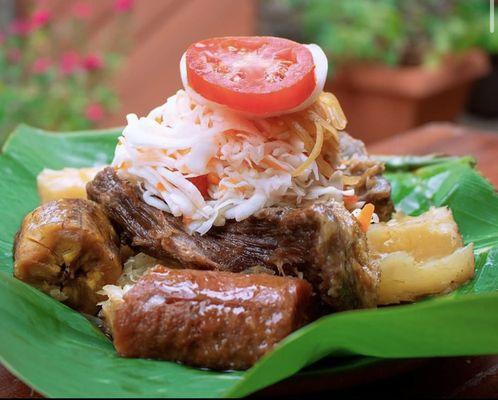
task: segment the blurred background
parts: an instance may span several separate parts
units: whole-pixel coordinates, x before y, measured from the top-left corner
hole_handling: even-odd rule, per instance
[[[50,130],[63,131],[124,125],[126,113],[146,114],[181,87],[178,63],[183,52],[189,44],[202,38],[225,35],[277,35],[303,42],[320,44],[329,57],[329,77],[326,89],[337,94],[349,120],[347,131],[370,143],[431,121],[454,121],[479,128],[498,131],[498,32],[491,33],[492,21],[498,30],[497,16],[491,21],[489,0],[183,0],[0,0],[0,142],[20,122]]]

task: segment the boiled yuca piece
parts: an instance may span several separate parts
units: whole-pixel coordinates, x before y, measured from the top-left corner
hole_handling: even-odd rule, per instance
[[[439,208],[432,208],[425,213],[417,217],[413,217],[398,213],[393,216],[393,218],[385,223],[375,224],[371,225],[368,232],[368,240],[370,248],[377,253],[392,253],[398,251],[408,252],[417,261],[424,260],[433,257],[441,257],[449,254],[464,245],[456,223],[453,218],[451,211],[445,207]]]
[[[474,271],[474,264],[473,245],[471,244],[456,250],[447,256],[417,262],[412,255],[406,252],[396,252],[385,255],[381,260],[381,279],[379,287],[379,304],[392,304],[413,301],[423,296],[442,293],[448,293],[473,277]]]
[[[104,167],[92,167],[90,168],[65,168],[61,170],[43,169],[41,173],[37,176],[37,182],[38,190],[42,203],[63,198],[87,198],[86,191],[86,184],[94,178],[98,171]]]
[[[64,199],[46,203],[38,207],[25,217],[14,242],[14,276],[65,303],[72,308],[93,315],[97,310],[97,303],[105,299],[98,293],[104,285],[116,283],[122,271],[122,267],[119,252],[119,239],[108,219],[99,205],[88,200],[78,199]]]
[[[389,304],[414,301],[424,296],[441,293],[445,293],[455,289],[473,277],[474,267],[473,244],[463,247],[463,241],[450,209],[444,208],[433,208],[420,216],[412,217],[398,213],[389,222],[372,225],[367,234],[371,257],[377,260],[380,266],[381,276],[378,293],[379,297],[379,304]]]

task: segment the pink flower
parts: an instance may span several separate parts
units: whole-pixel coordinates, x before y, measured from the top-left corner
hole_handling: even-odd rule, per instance
[[[88,71],[92,71],[100,69],[103,67],[104,63],[102,59],[99,55],[95,54],[89,54],[84,58],[82,62],[82,66]]]
[[[46,72],[50,67],[51,65],[51,61],[47,58],[41,57],[37,59],[34,62],[31,69],[34,74],[42,74]]]
[[[49,22],[51,18],[51,13],[47,10],[40,9],[35,11],[31,17],[31,25],[33,29],[39,28],[44,26]]]
[[[9,30],[11,34],[15,35],[24,36],[30,33],[32,27],[30,21],[22,19],[16,19],[11,22],[11,23],[9,27]]]
[[[85,112],[86,117],[91,121],[93,122],[97,122],[101,120],[104,116],[104,110],[102,106],[98,103],[91,103],[87,105]]]
[[[91,6],[87,3],[79,1],[74,4],[72,8],[72,12],[75,17],[79,19],[86,19],[90,18],[92,14],[92,10]]]
[[[60,60],[59,67],[62,74],[68,75],[76,71],[80,64],[80,57],[78,53],[74,51],[68,51],[63,53]]]
[[[10,62],[15,64],[16,63],[20,61],[21,57],[21,51],[17,48],[13,48],[7,51],[7,58]]]
[[[133,0],[115,0],[114,3],[114,10],[117,12],[126,12],[130,11],[133,6]]]

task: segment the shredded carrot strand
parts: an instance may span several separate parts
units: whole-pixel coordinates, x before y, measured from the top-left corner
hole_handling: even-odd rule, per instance
[[[358,196],[354,195],[350,196],[344,196],[343,199],[346,206],[352,205],[358,202]]]
[[[362,209],[357,219],[360,226],[363,232],[367,232],[369,228],[371,223],[371,219],[375,208],[373,204],[369,203],[367,203]]]
[[[264,159],[265,163],[271,168],[273,168],[277,170],[281,170],[286,171],[286,167],[285,169],[282,165],[281,166],[275,158],[270,155],[267,155]]]
[[[220,181],[220,177],[215,173],[211,172],[207,174],[207,179],[210,184],[217,185]]]

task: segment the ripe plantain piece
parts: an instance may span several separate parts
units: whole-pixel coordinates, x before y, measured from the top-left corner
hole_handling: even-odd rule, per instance
[[[89,168],[65,168],[61,170],[43,169],[37,177],[37,182],[38,192],[42,203],[63,198],[79,198],[86,199],[86,184],[94,178],[98,171],[104,167],[91,167]]]
[[[77,310],[90,314],[96,314],[98,302],[105,299],[97,293],[105,284],[115,284],[122,271],[122,267],[119,254],[119,239],[108,219],[98,204],[88,200],[76,199],[65,199],[44,203],[26,216],[14,242],[14,276],[23,281],[41,290]]]
[[[472,243],[463,248],[463,241],[451,212],[448,208],[432,208],[422,215],[415,217],[408,216],[398,213],[389,222],[372,225],[367,234],[369,249],[371,257],[377,260],[380,266],[381,275],[378,293],[379,297],[378,304],[389,304],[414,301],[424,296],[449,292],[455,289],[473,277],[474,271],[474,259]]]

